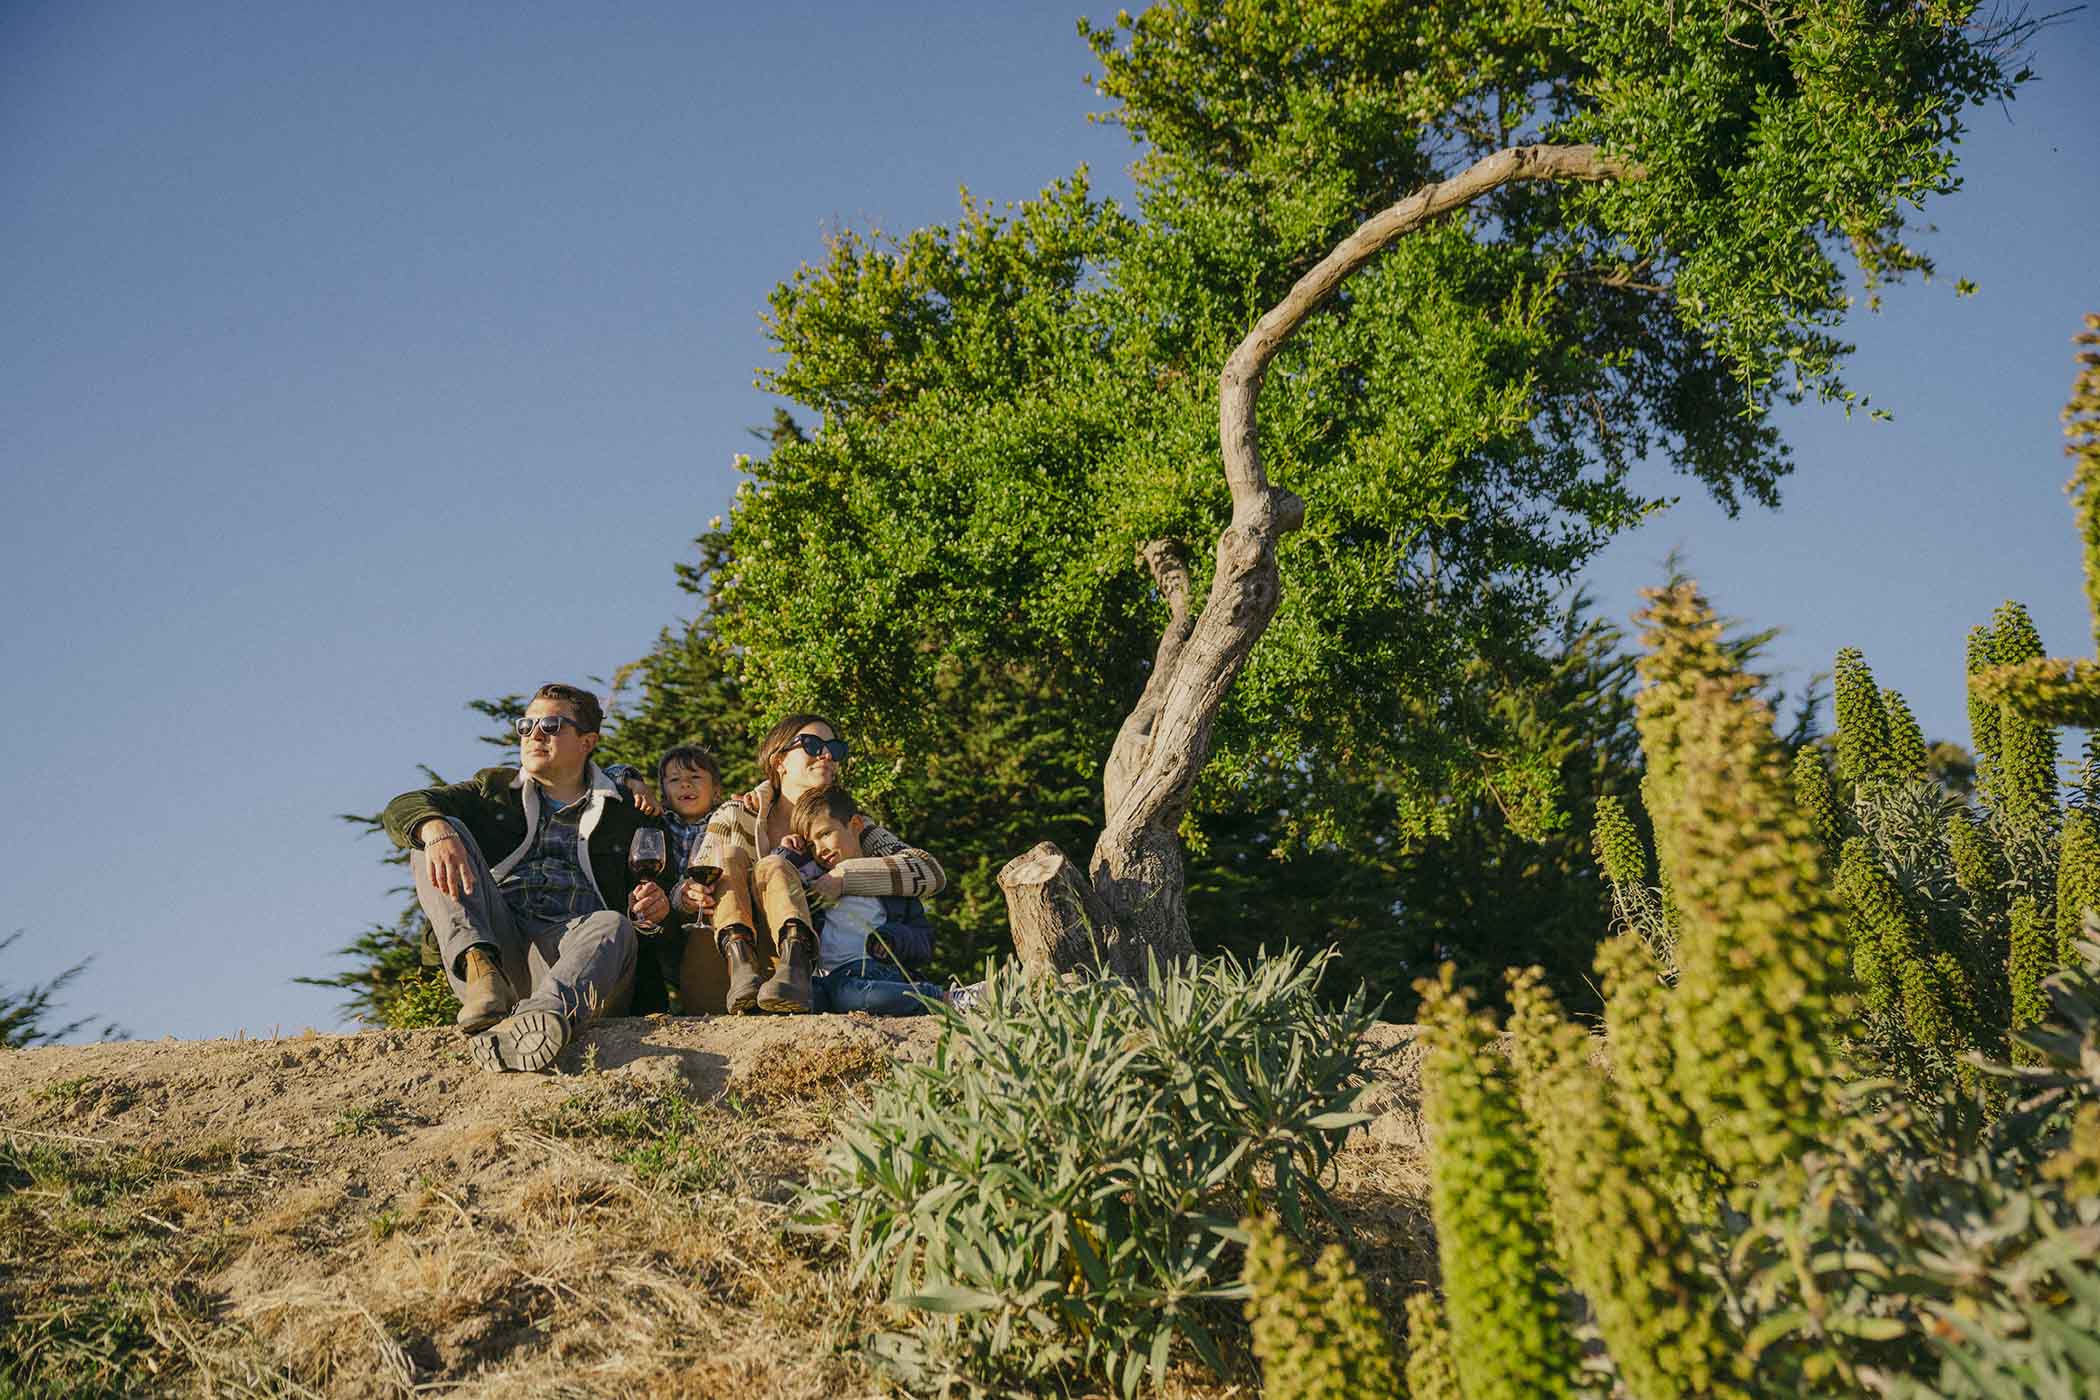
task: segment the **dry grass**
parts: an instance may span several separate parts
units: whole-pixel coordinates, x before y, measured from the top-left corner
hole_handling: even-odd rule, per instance
[[[864,1344],[904,1320],[846,1282],[843,1257],[789,1227],[789,1205],[836,1125],[897,1056],[924,1053],[926,1032],[845,1018],[798,1018],[800,1024],[612,1022],[553,1076],[479,1076],[442,1031],[280,1042],[99,1046],[12,1053],[0,1092],[0,1395],[479,1396],[844,1397],[893,1393]],[[1384,1303],[1421,1284],[1428,1252],[1419,1155],[1402,1124],[1347,1151],[1337,1189],[1351,1241]],[[1168,1394],[1210,1400],[1252,1393],[1187,1372]]]

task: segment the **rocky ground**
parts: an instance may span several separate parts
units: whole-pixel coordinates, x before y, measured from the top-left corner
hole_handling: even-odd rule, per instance
[[[890,1392],[862,1342],[895,1320],[875,1296],[849,1286],[842,1254],[823,1239],[786,1230],[791,1199],[836,1127],[894,1061],[931,1053],[932,1021],[834,1017],[642,1019],[601,1022],[546,1075],[489,1075],[474,1069],[453,1031],[385,1031],[266,1040],[119,1043],[0,1052],[0,1395],[159,1394],[833,1397]],[[1432,1270],[1411,1028],[1380,1026],[1371,1037],[1387,1053],[1368,1105],[1378,1118],[1351,1139],[1334,1185],[1351,1247],[1388,1307]],[[1247,1395],[1252,1388],[1190,1373],[1176,1387],[1190,1396]]]

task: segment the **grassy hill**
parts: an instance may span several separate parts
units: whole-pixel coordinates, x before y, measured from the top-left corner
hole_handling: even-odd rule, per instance
[[[613,1020],[594,1027],[548,1076],[490,1076],[475,1069],[452,1031],[385,1031],[266,1040],[119,1043],[0,1052],[0,1397],[155,1394],[840,1397],[890,1391],[860,1344],[896,1319],[880,1300],[847,1287],[843,1255],[823,1238],[789,1231],[792,1198],[837,1124],[895,1060],[931,1053],[934,1023],[831,1017]],[[1434,1270],[1410,1027],[1379,1026],[1371,1034],[1389,1053],[1367,1109],[1379,1116],[1344,1152],[1337,1188],[1352,1246],[1386,1308]],[[1192,1397],[1252,1394],[1190,1370],[1173,1388]]]

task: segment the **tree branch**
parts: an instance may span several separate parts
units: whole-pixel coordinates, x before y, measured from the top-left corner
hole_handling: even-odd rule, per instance
[[[1588,145],[1539,145],[1498,150],[1447,180],[1425,186],[1363,223],[1302,277],[1273,309],[1260,318],[1227,360],[1220,377],[1220,446],[1233,508],[1231,521],[1219,537],[1212,590],[1167,674],[1155,671],[1146,690],[1159,701],[1141,767],[1109,798],[1107,826],[1096,852],[1096,883],[1113,847],[1140,828],[1177,828],[1197,776],[1209,758],[1212,731],[1222,700],[1281,601],[1275,550],[1281,537],[1303,525],[1304,503],[1297,495],[1269,484],[1259,454],[1256,407],[1266,370],[1292,334],[1352,275],[1392,241],[1505,185],[1527,181],[1596,181],[1643,178],[1641,168]]]
[[[1129,781],[1143,766],[1167,677],[1171,675],[1193,625],[1190,610],[1191,583],[1185,547],[1179,540],[1161,539],[1146,542],[1136,551],[1136,561],[1146,566],[1170,614],[1157,647],[1154,662],[1138,700],[1120,728],[1104,774],[1104,797],[1107,808],[1114,809]]]

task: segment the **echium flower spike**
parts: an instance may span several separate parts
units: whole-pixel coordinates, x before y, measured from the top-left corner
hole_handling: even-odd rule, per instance
[[[2067,489],[2073,500],[2083,551],[2085,589],[2096,647],[2100,652],[2100,314],[2088,314],[2084,319],[2085,329],[2073,341],[2084,348],[2077,357],[2080,368],[2063,415],[2068,452],[2076,464]]]
[[[2058,818],[2056,764],[2059,750],[2055,727],[2023,715],[2013,703],[1999,705],[1997,741],[1999,759],[1985,794],[2002,820],[2015,827],[2038,832],[2054,831]],[[2044,656],[2042,642],[2024,606],[2008,600],[1995,611],[1991,628],[1991,658],[1995,666],[2008,666]]]
[[[1968,895],[1987,898],[1995,893],[1999,883],[1997,865],[1985,836],[1972,819],[1961,811],[1947,817],[1946,835],[1953,872],[1958,886]]]
[[[2086,809],[2074,809],[2066,816],[2059,849],[2055,902],[2055,959],[2049,970],[2053,971],[2056,966],[2073,967],[2080,965],[2074,943],[2080,938],[2085,910],[2100,907],[2100,814]]]
[[[1307,1269],[1287,1234],[1271,1217],[1243,1222],[1251,1238],[1242,1272],[1251,1293],[1246,1308],[1255,1353],[1261,1363],[1264,1396],[1285,1400],[1402,1400],[1405,1394],[1380,1318],[1343,1247],[1331,1244],[1320,1258],[1317,1274]]]
[[[1880,695],[1888,733],[1887,776],[1900,781],[1907,781],[1926,777],[1928,770],[1928,750],[1921,727],[1901,694],[1892,688],[1883,688]]]
[[[1596,802],[1593,846],[1606,880],[1615,885],[1644,885],[1647,881],[1647,861],[1638,832],[1622,801],[1616,796],[1607,794],[1599,797]]]
[[[1450,1335],[1434,1294],[1424,1290],[1407,1296],[1405,1307],[1409,1332],[1405,1376],[1409,1400],[1464,1400],[1452,1351]]]
[[[1806,743],[1795,754],[1792,771],[1795,803],[1829,856],[1834,857],[1842,843],[1843,830],[1836,791],[1819,747]]]
[[[1682,726],[1689,702],[1702,681],[1738,674],[1722,642],[1722,625],[1689,582],[1666,590],[1642,590],[1650,605],[1643,615],[1656,619],[1649,634],[1655,652],[1640,668],[1648,683],[1636,700],[1637,725],[1646,766],[1640,793],[1655,832],[1658,882],[1665,892],[1666,911],[1674,910],[1673,889],[1679,860],[1671,845],[1671,833],[1656,816],[1662,809],[1674,807],[1682,783],[1679,775]]]
[[[1977,768],[1979,783],[1987,798],[1999,765],[1998,706],[1981,698],[1971,687],[1966,694],[1973,752]],[[1993,640],[1988,627],[1979,626],[1971,629],[1966,638],[1965,674],[1972,679],[1991,669]]]
[[[1432,1141],[1430,1193],[1456,1371],[1466,1400],[1521,1400],[1527,1396],[1571,1396],[1581,1354],[1565,1323],[1562,1305],[1565,1288],[1553,1250],[1547,1205],[1509,1070],[1492,1048],[1494,1022],[1473,1011],[1446,963],[1437,980],[1420,979],[1425,1108]]]
[[[2046,928],[2034,897],[2024,894],[2011,904],[2008,967],[2011,997],[2011,1029],[2040,1024],[2048,1015],[2049,1005],[2041,984],[2054,968],[2058,952],[2050,929]],[[2015,1036],[2012,1055],[2015,1064],[2039,1063],[2040,1053]]]
[[[1642,617],[1650,652],[1639,664],[1650,690],[1679,693],[1671,728],[1678,768],[1664,807],[1649,814],[1676,857],[1675,894],[1681,909],[1679,1011],[1671,1020],[1679,1091],[1698,1119],[1702,1143],[1735,1197],[1745,1198],[1756,1182],[1796,1172],[1803,1154],[1829,1137],[1841,1073],[1831,1046],[1853,1030],[1839,912],[1825,891],[1818,838],[1793,806],[1786,756],[1775,734],[1770,709],[1754,696],[1752,679],[1732,666],[1686,670],[1686,659],[1701,656],[1695,642],[1714,628],[1711,611],[1688,582],[1659,595]]]
[[[1637,1400],[1739,1394],[1725,1380],[1738,1346],[1725,1332],[1717,1289],[1699,1267],[1691,1235],[1670,1200],[1656,1189],[1656,1178],[1640,1169],[1638,1148],[1605,1088],[1602,1073],[1591,1064],[1590,1036],[1566,1019],[1535,968],[1511,976],[1511,1025],[1526,1111],[1533,1124],[1557,1239],[1575,1285],[1589,1302],[1620,1377]]]
[[[1644,941],[1632,934],[1620,934],[1602,943],[1594,963],[1603,993],[1618,1112],[1630,1135],[1634,1163],[1658,1179],[1672,1184],[1678,1197],[1689,1200],[1703,1196],[1712,1183],[1699,1146],[1697,1121],[1677,1093],[1669,1016],[1673,995],[1662,979],[1662,970]]]
[[[1855,785],[1885,780],[1890,770],[1890,741],[1888,721],[1874,678],[1859,649],[1847,647],[1836,653],[1833,671],[1833,704],[1836,728],[1836,758],[1839,775]]]
[[[1881,1016],[1900,1019],[1913,1044],[1928,1050],[1956,1050],[1954,1024],[1922,933],[1915,925],[1891,876],[1882,868],[1865,839],[1856,838],[1845,844],[1836,886],[1848,909],[1854,947],[1854,974],[1869,1010]]]

